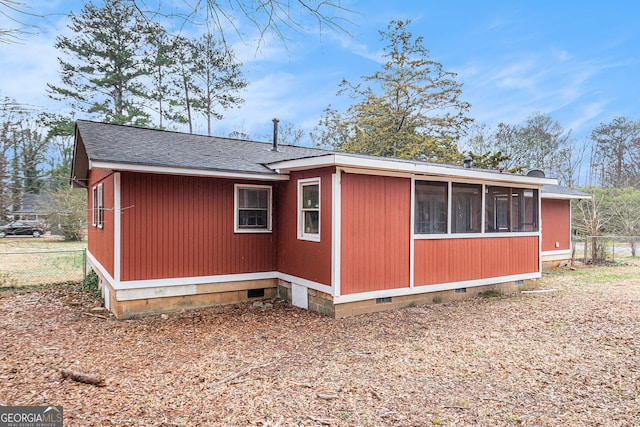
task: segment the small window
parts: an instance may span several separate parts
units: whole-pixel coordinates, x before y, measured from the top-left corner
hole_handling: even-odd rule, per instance
[[[97,227],[101,228],[103,227],[104,219],[104,214],[103,191],[103,184],[99,184],[97,187]]]
[[[250,185],[235,185],[235,232],[267,232],[271,231],[271,217],[272,191],[270,186]]]
[[[299,180],[299,192],[298,197],[299,213],[298,217],[299,231],[298,237],[305,240],[320,241],[320,178]]]
[[[97,191],[97,187],[94,186],[92,189],[92,207],[91,211],[92,215],[92,226],[97,226],[98,216],[98,202]]]
[[[103,201],[103,184],[99,184],[92,188],[92,226],[100,228],[104,227],[103,226],[103,214],[104,210]]]
[[[414,224],[414,230],[416,234],[446,234],[448,221],[448,183],[444,182],[415,181],[415,201]]]

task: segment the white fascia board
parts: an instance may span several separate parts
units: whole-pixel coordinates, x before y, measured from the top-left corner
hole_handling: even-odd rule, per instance
[[[123,171],[178,175],[229,178],[252,180],[271,181],[285,181],[289,180],[289,175],[272,174],[250,173],[223,171],[208,170],[146,165],[110,162],[93,161],[89,160],[89,169],[97,168]]]
[[[382,158],[377,159],[352,156],[340,154],[329,154],[320,156],[272,163],[267,166],[282,174],[290,171],[329,166],[338,166],[406,173],[413,175],[455,177],[497,182],[529,184],[539,186],[547,184],[557,185],[557,179],[551,178],[541,178],[510,174],[503,174],[495,172],[488,172],[471,168],[467,169],[415,163]]]
[[[411,287],[400,288],[366,292],[336,296],[334,298],[334,304],[340,304],[382,298],[412,295],[425,294],[433,292],[472,287],[482,286],[512,282],[519,280],[537,279],[542,276],[540,272],[531,273],[516,275],[466,281],[429,285],[422,285]]]
[[[541,261],[544,262],[557,261],[571,259],[572,255],[572,249],[565,249],[567,250],[544,251],[541,252]]]
[[[583,196],[579,195],[571,195],[556,193],[541,193],[541,198],[544,199],[568,200],[575,199],[591,199],[592,197],[591,195],[587,195]]]
[[[278,277],[278,273],[274,271],[267,272],[245,273],[208,276],[182,277],[178,278],[119,281],[113,285],[115,290],[135,289],[156,288],[168,288],[178,286],[196,285],[222,283],[228,282],[257,280],[268,279],[273,279]]]

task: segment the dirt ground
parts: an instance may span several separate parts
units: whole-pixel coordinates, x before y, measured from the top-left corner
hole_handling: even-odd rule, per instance
[[[273,301],[274,307],[256,307],[251,303],[121,321],[91,310],[97,303],[88,296],[66,288],[0,296],[0,405],[63,405],[65,426],[299,426],[322,425],[348,426],[511,425],[544,426],[640,426],[640,264],[546,273],[539,286],[553,292],[524,294],[426,306],[336,320]],[[107,383],[102,387],[61,378],[61,368],[96,376]]]

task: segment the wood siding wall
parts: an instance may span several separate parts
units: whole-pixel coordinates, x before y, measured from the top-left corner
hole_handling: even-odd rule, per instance
[[[114,204],[114,176],[111,170],[98,169],[94,169],[89,172],[88,179],[88,208],[87,213],[88,235],[88,250],[113,278],[114,272],[114,214],[113,210]],[[92,225],[92,211],[93,207],[92,188],[101,183],[103,186],[103,227],[99,228]]]
[[[472,280],[538,272],[539,268],[539,241],[537,236],[442,239],[415,240],[414,282],[415,286]]]
[[[334,168],[322,168],[318,169],[291,173],[289,182],[280,184],[274,216],[274,221],[277,222],[278,234],[277,257],[278,263],[277,267],[280,272],[331,286],[332,204],[332,175],[335,170]],[[320,178],[320,188],[321,192],[320,201],[320,242],[307,241],[298,239],[298,179]]]
[[[121,186],[122,225],[121,266],[122,280],[140,280],[274,271],[276,267],[273,233],[234,233],[234,184],[238,180],[132,173],[122,173]]]
[[[407,178],[398,178],[344,173],[342,177],[341,198],[342,209],[341,218],[341,294],[345,295],[354,293],[405,287],[409,287],[410,259],[410,233],[411,180]]]
[[[542,199],[541,203],[542,229],[542,251],[570,250],[571,246],[570,235],[571,231],[570,200],[546,199]],[[554,246],[556,242],[560,243],[558,247]]]

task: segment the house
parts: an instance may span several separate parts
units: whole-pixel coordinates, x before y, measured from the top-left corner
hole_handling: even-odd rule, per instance
[[[544,266],[552,266],[572,259],[573,245],[571,237],[572,233],[571,200],[583,199],[590,198],[590,195],[573,189],[551,184],[546,184],[541,189],[541,220],[542,226],[541,259]]]
[[[47,212],[46,206],[51,203],[51,197],[47,194],[32,194],[26,193],[22,195],[20,208],[13,211],[12,215],[20,219],[35,220],[46,220]]]
[[[473,295],[490,289],[515,290],[541,276],[543,237],[541,233],[541,208],[547,205],[540,192],[544,185],[557,185],[556,179],[518,175],[470,168],[333,152],[324,150],[145,129],[80,120],[76,124],[72,184],[89,192],[88,259],[99,277],[107,308],[119,318],[268,297],[281,296],[295,305],[337,317]]]

